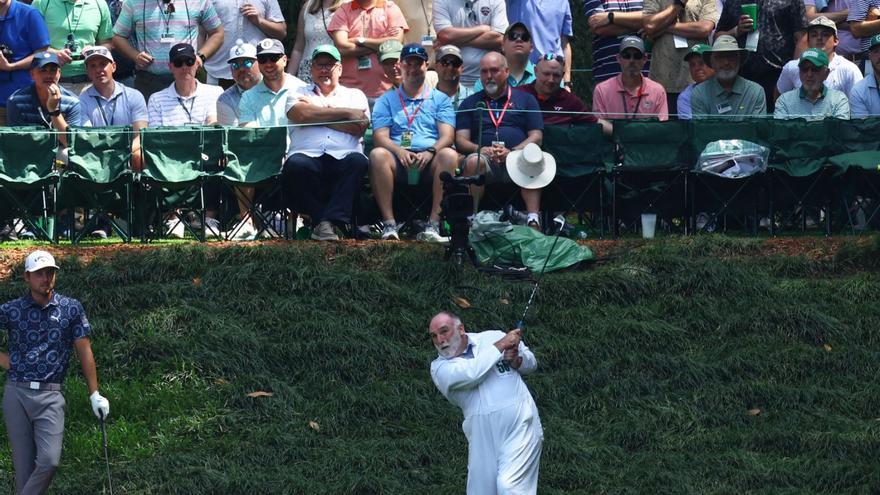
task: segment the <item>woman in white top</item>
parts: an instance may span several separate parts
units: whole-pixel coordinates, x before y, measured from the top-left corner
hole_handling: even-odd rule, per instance
[[[312,82],[310,69],[311,63],[311,55],[315,48],[323,43],[333,45],[333,41],[327,31],[328,26],[333,14],[345,0],[308,0],[301,9],[298,17],[295,42],[290,55],[287,68],[287,72],[298,77],[308,83]]]

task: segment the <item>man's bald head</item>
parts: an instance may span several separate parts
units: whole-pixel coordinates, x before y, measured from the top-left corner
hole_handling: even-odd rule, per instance
[[[497,52],[489,52],[481,58],[480,67],[480,78],[486,93],[491,98],[496,98],[507,90],[508,79],[509,75],[509,69],[507,61],[503,55]]]

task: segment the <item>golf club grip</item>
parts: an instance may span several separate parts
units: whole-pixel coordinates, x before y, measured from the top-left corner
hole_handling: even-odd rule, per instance
[[[517,328],[521,330],[524,330],[525,325],[524,320],[519,320],[516,324],[515,329]]]

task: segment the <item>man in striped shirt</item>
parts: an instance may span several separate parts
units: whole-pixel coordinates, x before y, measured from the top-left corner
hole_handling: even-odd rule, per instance
[[[621,70],[617,60],[621,39],[628,34],[635,34],[642,29],[643,9],[643,0],[584,0],[584,13],[588,20],[589,28],[593,35],[592,43],[593,55],[593,79],[596,84],[620,74]],[[650,69],[650,63],[646,63],[642,71],[644,76],[648,76]]]
[[[198,68],[196,64],[197,56],[192,46],[186,43],[176,44],[170,51],[168,67],[174,78],[174,82],[165,89],[154,94],[148,100],[148,123],[149,127],[192,125],[210,125],[217,122],[216,102],[223,91],[221,87],[199,83],[195,76]]]

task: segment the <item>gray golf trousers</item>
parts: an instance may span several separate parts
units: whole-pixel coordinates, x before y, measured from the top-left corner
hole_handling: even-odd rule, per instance
[[[66,401],[60,391],[44,391],[21,388],[6,384],[4,388],[3,407],[4,420],[11,445],[16,486],[16,493],[23,495],[35,495],[44,493],[50,484],[60,462],[63,437]]]

